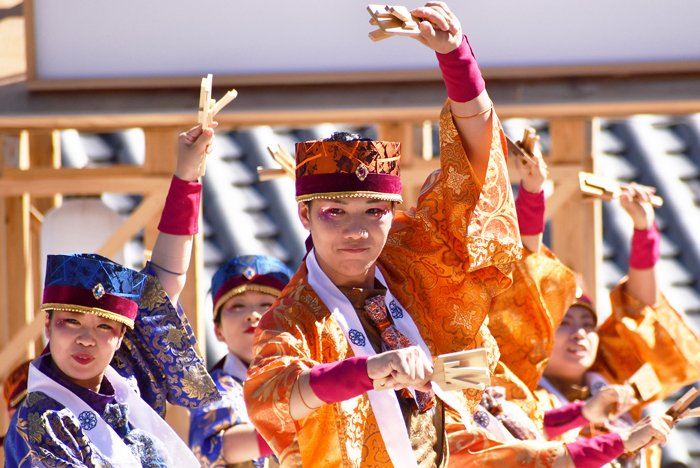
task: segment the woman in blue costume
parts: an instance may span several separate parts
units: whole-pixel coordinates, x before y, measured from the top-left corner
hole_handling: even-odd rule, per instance
[[[5,443],[7,467],[47,466],[52,467],[171,467],[198,467],[199,463],[188,448],[164,421],[166,402],[195,409],[221,398],[195,350],[196,339],[177,300],[182,289],[191,252],[192,236],[198,229],[196,223],[201,185],[197,181],[202,160],[209,149],[214,132],[197,127],[180,136],[177,166],[159,226],[160,233],[154,248],[152,259],[140,273],[93,254],[53,255],[48,257],[42,310],[47,311],[45,333],[49,340],[49,352],[32,362],[29,372],[28,395],[13,417]]]
[[[222,264],[212,279],[212,291],[214,306],[214,329],[218,340],[226,344],[229,352],[210,372],[222,396],[221,400],[191,412],[190,435],[189,439],[190,447],[205,468],[230,466],[243,467],[264,467],[279,466],[270,448],[249,420],[243,396],[243,386],[248,366],[254,357],[252,349],[254,332],[263,313],[272,305],[291,278],[291,271],[277,258],[266,256],[239,256]]]

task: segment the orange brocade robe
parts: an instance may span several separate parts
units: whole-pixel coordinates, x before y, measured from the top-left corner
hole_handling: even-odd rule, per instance
[[[495,367],[499,354],[486,325],[492,298],[510,286],[510,267],[520,252],[520,240],[504,154],[506,146],[505,136],[495,115],[489,165],[483,187],[475,178],[450,115],[448,101],[440,117],[441,169],[429,177],[421,192],[417,207],[406,213],[398,212],[386,245],[377,262],[390,290],[409,313],[434,357],[440,354],[481,347],[488,349],[491,368]],[[250,418],[275,452],[283,467],[320,466],[383,467],[392,466],[367,394],[339,403],[324,405],[305,419],[294,422],[289,415],[289,398],[298,374],[316,364],[339,361],[354,355],[339,325],[308,283],[306,264],[303,264],[273,306],[263,317],[256,331],[255,358],[249,370],[244,392]],[[472,414],[481,399],[481,391],[452,392],[468,414]],[[482,431],[475,431],[469,438],[460,440],[458,459],[474,446],[485,447],[490,444]],[[448,435],[465,431],[465,425],[472,426],[471,421],[461,421],[456,413],[446,406],[446,424]]]

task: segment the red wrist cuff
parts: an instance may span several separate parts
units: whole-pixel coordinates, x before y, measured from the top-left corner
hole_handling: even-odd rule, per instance
[[[624,453],[624,445],[619,434],[615,433],[609,433],[602,435],[596,436],[589,439],[575,442],[566,445],[574,463],[575,468],[599,468],[617,458]]]
[[[318,398],[327,403],[334,403],[344,401],[356,397],[373,389],[373,384],[367,373],[367,364],[368,356],[354,357],[341,361],[330,363],[318,364],[311,369],[309,377],[309,384],[314,393]]]
[[[545,197],[543,189],[536,193],[532,193],[525,190],[521,184],[515,204],[520,232],[521,235],[537,235],[544,232],[545,228]]]
[[[258,444],[260,454],[260,458],[262,458],[273,454],[273,452],[269,445],[265,440],[260,434],[260,433],[256,431],[257,442]]]
[[[158,229],[161,233],[176,235],[193,235],[198,233],[198,221],[202,188],[202,184],[197,182],[186,182],[174,176],[171,182],[170,188],[166,199]]]
[[[577,401],[562,406],[558,408],[553,409],[546,412],[544,418],[544,429],[548,438],[554,438],[573,429],[581,427],[589,423],[582,414],[582,409],[586,401]]]
[[[485,88],[485,83],[466,36],[463,36],[463,40],[459,47],[451,52],[444,54],[436,53],[440,67],[447,90],[448,97],[452,100],[458,102],[467,102],[477,97]]]
[[[636,269],[648,269],[654,267],[660,257],[660,234],[655,222],[648,230],[637,230],[635,228],[631,244],[631,249],[629,262],[629,266]]]

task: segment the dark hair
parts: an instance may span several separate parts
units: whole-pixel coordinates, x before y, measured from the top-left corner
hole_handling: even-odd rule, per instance
[[[330,137],[324,141],[341,141],[345,142],[354,141],[373,141],[368,138],[364,138],[361,134],[357,133],[345,132],[333,132]]]

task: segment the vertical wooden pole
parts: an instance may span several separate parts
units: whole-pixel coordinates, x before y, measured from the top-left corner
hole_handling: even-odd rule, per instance
[[[59,131],[47,130],[29,130],[28,135],[29,161],[30,168],[60,168],[61,159],[60,146],[60,135]],[[41,214],[44,214],[56,205],[56,201],[55,197],[35,197],[31,200],[34,207],[38,209]]]
[[[385,122],[378,125],[378,139],[381,141],[393,141],[401,143],[401,170],[410,170],[415,164],[419,156],[416,150],[416,126],[411,122]],[[403,184],[402,189],[402,197],[405,201],[397,207],[400,209],[407,209],[416,202],[421,186],[415,186],[411,184]]]
[[[171,176],[176,168],[178,130],[173,128],[145,128],[145,156],[144,169],[145,175]],[[196,334],[198,330],[197,326],[200,307],[197,306],[197,296],[196,287],[198,270],[196,266],[198,259],[201,263],[201,245],[198,250],[196,239],[193,247],[194,251],[188,272],[187,282],[180,297],[180,301]],[[184,408],[168,404],[166,420],[184,441],[188,441],[189,421],[188,411]],[[158,234],[157,227],[160,217],[160,212],[146,224],[144,232],[144,243],[146,251],[152,251]],[[203,334],[196,337],[200,343],[200,349],[203,349],[204,339]]]
[[[594,305],[601,307],[606,301],[599,301],[599,288],[602,259],[602,210],[600,201],[584,201],[579,194],[570,198],[552,217],[552,248],[562,262],[582,275]],[[550,121],[551,150],[549,160],[554,164],[580,164],[580,170],[595,173],[595,142],[600,129],[597,119],[583,118],[565,118]],[[573,178],[564,183],[578,185],[578,181]]]

